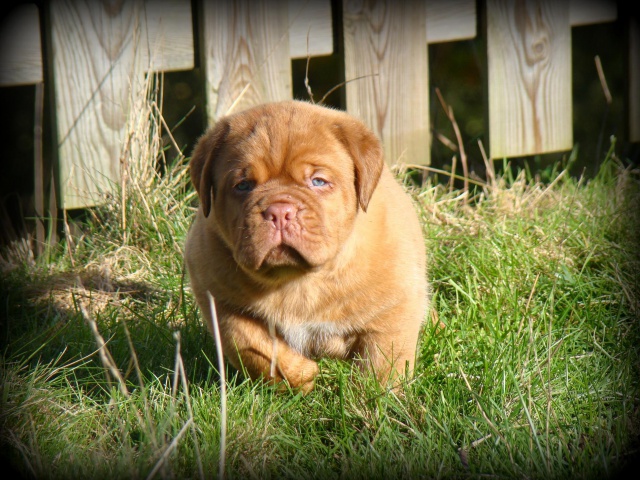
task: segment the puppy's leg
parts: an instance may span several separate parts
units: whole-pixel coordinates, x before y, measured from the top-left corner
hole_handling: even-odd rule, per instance
[[[263,379],[272,384],[279,384],[285,379],[293,389],[299,389],[305,394],[313,390],[315,378],[319,372],[319,368],[316,362],[305,357],[294,350],[278,335],[275,346],[274,341],[267,328],[262,322],[247,316],[230,313],[223,308],[218,307],[218,316],[223,350],[226,357],[231,364],[239,370],[245,369],[252,379]],[[210,315],[207,309],[202,308],[203,315],[210,331],[212,327]],[[276,356],[275,365],[272,361],[274,353]]]
[[[368,333],[361,335],[356,344],[353,353],[356,357],[360,357],[364,363],[363,367],[371,369],[381,384],[390,384],[399,378],[411,374],[415,363],[416,347],[419,329],[419,325],[402,330]]]

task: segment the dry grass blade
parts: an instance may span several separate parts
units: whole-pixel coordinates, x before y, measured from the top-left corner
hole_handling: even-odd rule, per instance
[[[375,73],[376,74],[371,74],[359,76],[352,79],[346,80],[333,87],[328,91],[325,94],[322,98],[318,104],[323,105],[327,97],[333,93],[333,92],[349,83],[366,78],[371,77],[379,76],[379,74]]]
[[[496,189],[496,181],[495,168],[493,162],[489,159],[487,155],[482,141],[478,138],[478,145],[485,165],[486,171],[487,183],[492,189]]]
[[[564,169],[559,175],[535,198],[530,202],[529,208],[531,208],[537,204],[547,193],[552,191],[559,181],[566,175],[568,170]]]
[[[612,104],[612,98],[604,73],[601,61],[599,55],[595,55],[595,62],[598,75],[607,104],[610,105]]]
[[[528,298],[527,302],[525,306],[525,314],[528,313],[531,302],[532,299],[535,292],[538,281],[540,277],[540,273],[538,273],[535,279]],[[515,338],[519,338],[524,324],[524,321],[526,317],[523,315]]]
[[[473,184],[483,187],[487,184],[482,182],[458,175],[454,173],[428,166],[415,164],[405,164],[404,167],[414,169],[419,169],[431,172],[436,173],[442,174],[456,179],[462,180],[468,183]],[[467,191],[462,193],[466,196]]]
[[[198,471],[201,479],[205,478],[201,457],[199,445],[197,438],[197,434],[195,426],[194,413],[192,408],[185,368],[181,353],[180,338],[180,332],[176,331],[174,334],[174,338],[176,341],[176,360],[175,358],[176,369],[174,383],[174,393],[176,390],[177,379],[179,376],[185,397],[187,410],[191,424],[191,430],[194,443]]]
[[[474,441],[466,448],[460,447],[458,450],[458,454],[462,464],[465,469],[469,470],[468,453],[471,449],[475,448],[486,440],[491,438],[493,434],[489,434],[479,439]]]
[[[276,332],[274,322],[269,322],[268,326],[269,330],[269,334],[272,339],[272,355],[270,369],[270,377],[274,379],[276,375],[277,363],[277,349],[278,345]]]
[[[251,82],[247,82],[245,86],[237,96],[229,107],[225,113],[225,116],[230,115],[244,96],[246,92],[247,92],[251,85]]]
[[[122,322],[130,351],[132,359],[138,380],[139,385],[142,392],[142,396],[144,404],[144,409],[147,419],[146,423],[152,435],[150,437],[155,447],[156,444],[155,427],[152,419],[150,416],[151,411],[149,404],[147,393],[143,377],[142,371],[141,371],[137,355],[135,351],[134,346],[129,329],[125,321]]]
[[[464,144],[459,127],[455,118],[452,107],[446,103],[438,87],[435,90],[442,107],[453,127],[457,142],[460,154],[460,159],[463,169],[464,192],[469,190],[469,177],[467,157],[464,147]]]
[[[125,381],[115,363],[106,345],[106,343],[99,331],[95,320],[89,313],[81,301],[77,302],[82,315],[85,321],[90,328],[98,346],[98,350],[99,356],[103,365],[112,376],[116,379],[121,392],[125,397],[129,398],[130,395]],[[79,277],[77,282],[81,283]]]
[[[178,153],[181,161],[184,157],[182,152],[177,143],[171,130],[167,124],[161,111],[156,102],[152,102],[152,106],[157,116],[161,122],[164,127],[166,133],[172,144],[174,148]]]
[[[148,480],[150,480],[154,478],[158,471],[164,464],[170,455],[175,449],[177,446],[178,442],[182,437],[186,431],[192,424],[192,420],[190,417],[166,449],[152,470],[146,478]]]
[[[309,67],[311,58],[309,52],[309,40],[311,28],[310,26],[307,32],[306,42],[307,56],[305,75],[304,84],[306,89],[309,96],[310,101],[315,104],[314,97],[310,86],[309,79]]]
[[[504,437],[497,428],[494,423],[490,420],[481,404],[480,403],[468,380],[467,376],[460,365],[459,370],[469,391],[471,392],[482,415],[487,424],[502,441],[507,449],[511,462],[511,463],[515,465],[514,457],[511,451],[511,448]]]
[[[456,144],[454,143],[448,138],[443,134],[440,132],[434,132],[435,137],[444,145],[454,152],[456,152],[459,150]]]
[[[451,172],[449,184],[449,192],[452,193],[454,189],[454,181],[456,177],[457,160],[457,156],[453,155],[451,162]]]
[[[210,292],[206,291],[209,302],[210,313],[212,321],[212,327],[216,344],[218,367],[220,378],[220,385],[221,407],[220,415],[221,419],[219,466],[218,478],[224,479],[225,475],[226,453],[226,439],[227,419],[226,382],[224,364],[224,358],[219,327],[214,299]]]

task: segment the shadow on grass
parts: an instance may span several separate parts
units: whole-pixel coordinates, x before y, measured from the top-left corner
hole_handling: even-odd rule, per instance
[[[216,354],[213,339],[202,324],[198,310],[183,282],[174,289],[163,287],[144,280],[113,278],[107,268],[90,268],[76,272],[48,273],[30,271],[29,267],[19,267],[1,277],[0,282],[0,346],[5,364],[41,365],[54,363],[59,366],[82,360],[74,372],[77,381],[90,377],[95,380],[99,371],[106,369],[98,353],[98,340],[89,325],[93,319],[115,364],[128,384],[137,386],[136,362],[145,378],[171,376],[175,370],[178,342],[175,333],[179,332],[179,348],[189,382],[199,384],[217,382],[219,377],[215,365]]]

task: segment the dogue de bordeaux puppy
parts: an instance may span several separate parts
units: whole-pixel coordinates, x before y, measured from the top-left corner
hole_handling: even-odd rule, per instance
[[[309,393],[319,372],[317,358],[355,359],[386,383],[412,370],[420,327],[428,308],[429,286],[426,278],[425,247],[421,227],[411,200],[384,163],[382,144],[362,122],[343,112],[299,101],[287,101],[262,105],[222,118],[199,139],[190,162],[190,175],[201,202],[186,242],[185,258],[193,292],[207,325],[212,328],[208,292],[214,297],[224,353],[232,365],[253,377],[276,383],[286,381],[293,388]]]

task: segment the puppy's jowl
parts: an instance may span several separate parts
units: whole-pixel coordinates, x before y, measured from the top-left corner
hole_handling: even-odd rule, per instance
[[[215,297],[224,353],[235,368],[246,369],[250,376],[276,383],[285,380],[294,388],[311,391],[318,371],[317,358],[361,359],[384,383],[413,368],[419,331],[428,303],[424,245],[420,225],[411,201],[385,165],[381,143],[365,125],[345,113],[301,102],[292,101],[264,105],[223,118],[198,141],[191,162],[191,176],[201,203],[186,243],[186,261],[192,288],[207,325],[211,327],[207,291]]]

